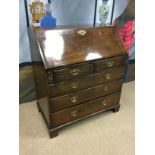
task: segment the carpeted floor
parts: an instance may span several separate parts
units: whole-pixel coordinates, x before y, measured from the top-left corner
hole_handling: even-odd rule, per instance
[[[42,118],[41,114],[37,111],[36,102],[31,102],[20,105],[19,113],[20,119],[20,133],[19,137],[20,143],[20,155],[134,155],[134,148],[135,150],[134,141],[134,132],[135,128],[134,123],[134,112],[135,82],[130,82],[123,85],[123,91],[121,97],[121,104],[120,111],[116,113],[110,112],[112,111],[102,113],[79,122],[64,128],[59,132],[59,136],[53,139],[50,139],[47,130],[46,126]]]

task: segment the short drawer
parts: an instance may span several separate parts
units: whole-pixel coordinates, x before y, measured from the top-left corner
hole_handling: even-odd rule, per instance
[[[81,78],[70,81],[68,81],[56,84],[50,85],[49,86],[49,95],[50,97],[54,97],[62,95],[67,94],[80,90],[86,89],[90,87],[105,83],[106,82],[110,82],[110,81],[122,79],[124,73],[125,67],[119,67],[115,68],[109,69],[101,73],[90,75],[86,77]]]
[[[122,86],[122,81],[114,81],[112,82],[100,85],[83,90],[73,93],[62,96],[57,97],[49,99],[51,112],[55,112],[61,110],[62,110],[69,107],[74,106],[80,103],[92,100],[93,99],[106,95],[112,93],[120,91]]]
[[[123,67],[126,63],[126,58],[128,57],[124,56],[119,56],[111,58],[110,58],[99,60],[95,62],[94,63],[94,72],[99,72],[110,68],[115,67],[122,66],[123,64]]]
[[[94,113],[98,111],[100,111],[104,109],[109,108],[113,106],[118,104],[119,102],[120,97],[120,93],[114,93],[114,94],[106,96],[107,97],[102,97],[89,102],[83,103],[85,104],[80,104],[80,105],[69,108],[62,111],[51,114],[50,120],[51,118],[52,127],[56,127],[70,122],[74,120],[76,120],[89,115],[90,114]]]
[[[63,69],[55,69],[54,72],[54,79],[57,83],[58,82],[69,80],[83,76],[85,76],[91,74],[93,71],[93,65],[91,64],[85,64],[83,65],[79,65],[72,67],[67,67]]]

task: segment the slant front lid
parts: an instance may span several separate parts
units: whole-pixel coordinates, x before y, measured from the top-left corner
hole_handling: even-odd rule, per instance
[[[122,55],[126,54],[126,50],[119,36],[115,27],[114,26],[111,26],[107,27],[86,28],[66,29],[45,30],[41,30],[36,32],[40,50],[40,53],[42,57],[44,62],[45,68],[50,68],[67,65],[71,64],[84,62],[86,61],[104,58],[120,55]]]

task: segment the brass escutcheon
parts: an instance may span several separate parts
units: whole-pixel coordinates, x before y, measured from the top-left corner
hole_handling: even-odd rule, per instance
[[[88,31],[82,30],[80,30],[76,33],[81,36],[85,36],[87,32]]]
[[[102,101],[102,105],[105,106],[107,105],[107,103],[104,99],[104,101]]]
[[[105,76],[105,77],[107,80],[111,79],[111,76],[108,72]]]
[[[74,103],[78,101],[78,96],[74,95],[76,96],[72,96],[70,99],[72,103]]]
[[[79,83],[77,82],[73,82],[75,83],[71,83],[70,86],[71,88],[76,89],[78,87]]]
[[[48,73],[48,78],[49,80],[53,80],[53,73],[54,72],[50,71]]]
[[[76,117],[78,112],[79,111],[75,110],[70,113],[72,117]]]
[[[49,80],[53,80],[53,76],[49,76],[48,78]]]
[[[114,62],[115,61],[109,61],[107,62],[106,63],[106,64],[109,68],[113,66]]]
[[[78,68],[75,68],[70,70],[70,74],[74,76],[78,75],[80,71]]]

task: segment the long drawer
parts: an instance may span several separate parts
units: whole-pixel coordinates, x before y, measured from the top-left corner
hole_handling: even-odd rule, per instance
[[[89,102],[83,103],[85,104],[80,104],[80,105],[69,108],[55,113],[52,113],[50,117],[52,123],[52,127],[56,127],[67,123],[77,119],[79,119],[95,112],[100,111],[107,108],[111,107],[118,104],[119,102],[120,97],[120,93],[116,93],[103,97],[93,100]]]
[[[108,94],[116,92],[121,90],[122,85],[122,81],[118,80],[120,81],[115,81],[107,83],[93,87],[83,90],[73,93],[62,96],[56,97],[49,100],[51,112],[54,112],[65,109],[66,108],[77,105],[77,104],[91,100]]]
[[[119,67],[115,68],[109,69],[101,73],[90,75],[89,76],[78,79],[77,79],[70,81],[62,82],[57,84],[49,85],[49,95],[50,97],[54,97],[66,94],[80,90],[89,88],[90,87],[94,86],[107,82],[111,81],[116,80],[122,79],[122,77],[124,73],[124,67]]]

